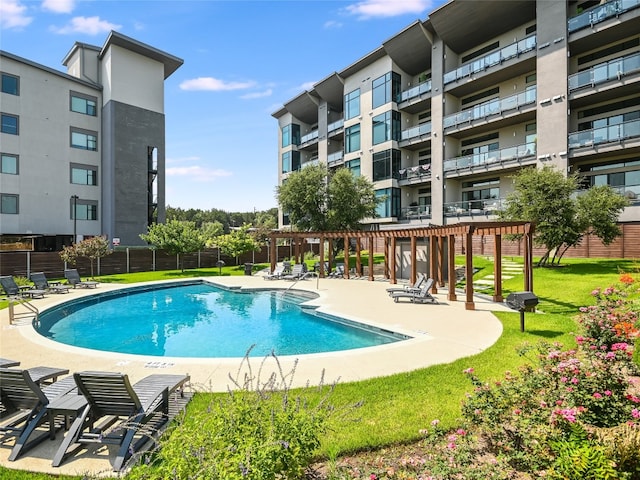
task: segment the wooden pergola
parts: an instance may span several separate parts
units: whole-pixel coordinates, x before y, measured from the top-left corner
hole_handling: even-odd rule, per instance
[[[370,252],[368,256],[368,280],[374,281],[373,264],[373,246],[376,239],[384,239],[384,275],[393,284],[397,283],[396,274],[396,247],[399,239],[410,240],[410,280],[413,284],[417,278],[417,247],[419,239],[424,239],[429,247],[429,272],[423,272],[433,279],[432,293],[437,293],[438,287],[445,287],[445,278],[454,280],[448,282],[448,299],[452,301],[457,300],[455,289],[455,245],[456,237],[462,237],[465,255],[465,307],[469,310],[476,309],[473,297],[473,236],[494,236],[494,259],[502,259],[501,244],[503,235],[519,235],[523,236],[524,252],[524,291],[533,291],[533,281],[532,258],[534,225],[529,222],[475,222],[450,225],[388,230],[362,231],[304,232],[282,231],[270,233],[270,245],[271,271],[275,268],[277,261],[277,239],[290,239],[294,249],[293,256],[298,263],[302,261],[305,243],[312,239],[319,239],[319,257],[324,260],[325,256],[325,241],[328,245],[329,265],[333,264],[332,253],[332,242],[337,239],[344,239],[345,278],[349,278],[349,246],[351,240],[355,238],[356,272],[362,273],[361,252],[361,244],[364,239],[368,240]],[[494,301],[502,303],[502,262],[497,260],[494,263]],[[320,261],[319,274],[322,278],[326,274],[324,261]]]

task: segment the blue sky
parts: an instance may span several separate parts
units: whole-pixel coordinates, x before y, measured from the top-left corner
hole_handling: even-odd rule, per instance
[[[263,210],[277,206],[275,191],[277,183],[277,122],[271,115],[290,99],[335,71],[340,71],[378,47],[386,40],[416,20],[423,20],[443,0],[142,0],[124,1],[89,0],[0,0],[0,49],[62,71],[61,61],[76,41],[102,46],[111,29],[183,59],[185,63],[165,83],[167,188],[166,203],[173,207],[241,211]]]

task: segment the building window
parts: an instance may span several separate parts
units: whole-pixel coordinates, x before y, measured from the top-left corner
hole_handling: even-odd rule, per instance
[[[345,153],[348,153],[360,150],[360,124],[357,124],[350,127],[345,128]]]
[[[296,171],[300,169],[300,152],[296,151],[291,151],[282,153],[282,173],[287,173],[292,171]]]
[[[356,159],[345,162],[345,168],[347,168],[355,178],[361,175],[361,163],[360,159]]]
[[[83,200],[77,200],[75,204],[76,209],[74,217],[73,206],[74,206],[72,202],[71,206],[71,215],[70,219],[83,220],[97,220],[97,202],[93,201]]]
[[[376,209],[377,216],[382,218],[395,217],[400,217],[400,188],[387,188],[374,191],[376,196],[376,197],[381,200]]]
[[[18,96],[19,94],[19,77],[3,73],[1,81],[1,89],[2,93],[5,93]]]
[[[94,97],[86,96],[75,92],[71,92],[70,101],[70,110],[75,112],[92,116],[97,116],[97,111],[96,107],[97,103],[97,99]]]
[[[400,131],[401,125],[400,116],[400,112],[394,111],[390,111],[373,117],[372,121],[373,128],[372,126],[373,145],[379,144],[391,140],[399,141],[401,133]]]
[[[357,89],[345,95],[344,101],[345,105],[344,107],[345,115],[345,120],[353,118],[360,115],[360,89]]]
[[[71,184],[90,185],[94,186],[97,185],[97,167],[83,165],[77,164],[71,164]]]
[[[2,113],[1,116],[1,132],[6,134],[19,135],[19,117],[13,115]]]
[[[400,83],[401,79],[400,75],[394,72],[390,72],[374,80],[372,84],[373,108],[376,108],[392,101],[395,100],[400,93],[401,89],[401,85]]]
[[[0,194],[0,213],[5,214],[18,214],[19,196],[14,194]]]
[[[401,151],[394,149],[378,152],[373,154],[373,181],[385,180],[393,178],[398,178],[401,162]]]
[[[487,200],[494,200],[498,199],[500,194],[499,189],[499,178],[493,178],[478,181],[468,182],[463,182],[462,198],[463,202],[468,202],[468,210],[478,209],[483,210]]]
[[[93,132],[88,132],[75,129],[72,129],[71,134],[71,146],[74,148],[84,149],[86,150],[97,151],[97,133]]]
[[[18,155],[4,154],[4,152],[1,156],[0,169],[0,173],[7,174],[18,175]]]
[[[292,145],[299,145],[300,141],[300,125],[294,124],[285,125],[282,129],[282,147],[286,147]]]

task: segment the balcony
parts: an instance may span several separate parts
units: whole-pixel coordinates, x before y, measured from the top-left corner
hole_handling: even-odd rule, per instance
[[[344,164],[344,155],[342,151],[338,151],[336,152],[328,155],[327,158],[327,165],[329,168],[338,166],[339,165]]]
[[[477,216],[478,215],[487,216],[492,215],[496,215],[502,210],[506,203],[506,198],[494,198],[492,199],[476,200],[444,203],[443,208],[445,217]]]
[[[340,119],[336,121],[329,124],[327,128],[329,136],[334,134],[338,132],[337,131],[343,128],[344,124],[344,119]]]
[[[399,220],[414,220],[431,219],[431,207],[428,205],[422,205],[418,206],[412,206],[401,208]]]
[[[409,167],[398,170],[396,178],[397,178],[400,186],[407,185],[416,184],[425,182],[430,181],[431,177],[431,164],[425,164],[423,165]]]
[[[611,18],[616,17],[625,12],[640,6],[640,0],[614,0],[592,8],[568,20],[568,32],[572,33],[581,29],[592,26]]]
[[[572,133],[568,136],[569,149],[589,147],[610,143],[619,143],[625,140],[633,138],[640,138],[640,120],[632,120],[620,124],[601,127],[583,131]]]
[[[400,141],[410,140],[419,137],[426,135],[430,136],[431,132],[431,122],[426,122],[419,125],[402,131]]]
[[[444,77],[444,85],[472,75],[479,72],[482,72],[493,66],[498,65],[505,61],[535,49],[536,47],[536,35],[532,35],[519,41],[481,57],[458,68],[445,74]]]
[[[568,80],[568,87],[570,92],[584,88],[590,87],[613,80],[620,80],[623,76],[640,71],[640,53],[633,54],[596,65],[587,70],[571,75]]]
[[[475,154],[463,156],[445,160],[443,168],[445,172],[457,171],[479,167],[499,166],[511,162],[529,158],[534,158],[536,154],[536,142],[531,142],[525,144],[509,147],[503,149]]]
[[[309,145],[315,142],[317,142],[318,136],[318,130],[316,129],[301,137],[300,143],[298,146],[301,148]]]
[[[403,91],[397,96],[396,101],[399,104],[403,102],[408,101],[415,98],[427,93],[431,93],[431,80],[428,80],[414,87],[407,90]]]
[[[482,119],[486,119],[491,116],[504,114],[506,112],[517,109],[527,105],[535,105],[536,101],[536,88],[532,88],[522,92],[508,97],[496,99],[477,105],[473,107],[445,117],[443,123],[445,129],[453,127],[457,128],[468,125],[475,120]]]

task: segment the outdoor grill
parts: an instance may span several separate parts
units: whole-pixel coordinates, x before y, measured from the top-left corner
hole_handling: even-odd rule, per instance
[[[520,312],[520,331],[524,333],[524,315],[525,311],[533,311],[535,307],[539,302],[538,297],[533,292],[527,291],[517,292],[509,294],[506,300],[507,305],[512,309]]]

